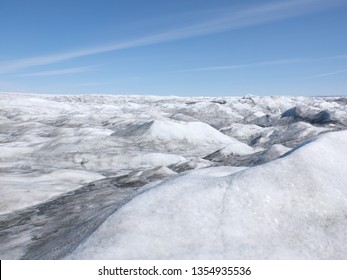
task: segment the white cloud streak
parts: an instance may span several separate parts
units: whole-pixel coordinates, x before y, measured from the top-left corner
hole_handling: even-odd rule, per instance
[[[235,10],[227,11],[217,17],[188,26],[124,42],[111,44],[93,48],[89,48],[68,52],[50,55],[27,58],[20,59],[4,62],[0,66],[0,73],[10,73],[25,68],[52,64],[80,57],[88,56],[113,51],[132,48],[149,45],[195,37],[238,29],[250,26],[255,26],[261,24],[267,23],[318,11],[328,7],[343,4],[342,0],[295,0],[291,1],[285,1],[270,3],[250,7],[235,11]]]
[[[285,59],[281,60],[273,60],[260,62],[252,63],[239,64],[225,65],[220,66],[204,67],[191,69],[180,71],[181,72],[196,72],[211,71],[215,71],[228,70],[245,68],[261,66],[279,65],[297,63],[303,62],[306,60],[298,59]]]
[[[343,73],[347,72],[347,69],[342,69],[340,70],[335,71],[331,72],[330,72],[314,75],[304,78],[305,79],[313,79],[323,77],[335,75],[342,73]]]
[[[31,77],[40,76],[47,76],[60,75],[73,74],[91,71],[95,69],[94,65],[89,67],[84,67],[70,68],[53,70],[36,72],[24,74],[20,74],[16,76],[19,76]]]

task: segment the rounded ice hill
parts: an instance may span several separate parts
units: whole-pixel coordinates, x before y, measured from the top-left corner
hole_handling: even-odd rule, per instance
[[[146,187],[131,201],[110,217],[83,243],[67,258],[78,259],[343,259],[347,258],[347,167],[346,163],[347,147],[347,130],[322,135],[289,152],[283,157],[269,163],[239,171],[233,167],[219,167],[202,170],[197,174],[192,171],[157,184]]]

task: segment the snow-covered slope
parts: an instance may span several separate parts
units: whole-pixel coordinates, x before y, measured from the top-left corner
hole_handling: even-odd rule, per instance
[[[264,165],[244,170],[232,175],[217,178],[207,172],[203,174],[187,174],[168,180],[149,189],[139,195],[113,215],[84,243],[67,258],[106,259],[272,259],[332,259],[347,258],[347,187],[347,131],[327,134],[309,142],[278,160]]]
[[[49,259],[62,258],[73,251],[84,239],[91,246],[82,245],[72,257],[87,257],[94,249],[99,255],[99,236],[104,236],[110,250],[102,257],[205,258],[318,258],[345,258],[346,249],[340,244],[344,223],[343,190],[346,161],[343,130],[347,128],[347,97],[289,97],[277,96],[259,97],[255,96],[235,97],[185,97],[86,95],[51,95],[0,93],[0,258]],[[165,241],[168,232],[174,232],[172,248]],[[151,247],[153,240],[163,245],[162,251]],[[134,255],[128,250],[139,245],[138,255]],[[104,225],[115,226],[116,233],[104,229]],[[88,236],[101,225],[100,231],[88,240]],[[315,141],[302,147],[300,146],[314,137],[319,137]],[[122,249],[115,254],[112,248],[117,245]],[[135,237],[143,241],[141,245],[130,238]],[[313,238],[311,244],[306,237],[309,232]],[[293,148],[298,150],[286,155]],[[120,235],[120,228],[127,234]],[[329,241],[332,249],[326,248]],[[322,245],[318,248],[318,239]]]
[[[209,125],[201,122],[187,122],[168,120],[155,120],[138,125],[132,125],[122,130],[115,132],[112,136],[125,137],[139,137],[143,141],[163,141],[167,142],[174,141],[182,141],[191,144],[197,144],[202,145],[210,143],[220,143],[225,144],[239,142],[235,139],[233,139],[220,132]]]

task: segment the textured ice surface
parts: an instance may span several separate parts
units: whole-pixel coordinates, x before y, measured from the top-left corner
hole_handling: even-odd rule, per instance
[[[110,217],[73,253],[66,258],[107,259],[204,259],[208,258],[217,259],[338,259],[347,257],[347,173],[346,157],[347,153],[347,132],[335,132],[320,137],[277,160],[260,166],[247,169],[234,174],[220,177],[219,170],[208,169],[202,173],[190,172],[157,185],[138,196]]]
[[[37,174],[37,177],[33,174],[2,174],[0,181],[0,189],[1,197],[0,214],[8,213],[15,210],[36,204],[62,193],[76,189],[89,182],[99,180],[105,177],[97,173],[80,170],[61,169],[45,174]]]
[[[110,235],[101,243],[108,244],[109,250],[102,258],[337,258],[346,258],[346,248],[341,245],[346,215],[342,201],[345,197],[345,182],[341,185],[347,158],[344,148],[346,136],[337,131],[347,129],[347,103],[345,97],[258,97],[254,96],[217,98],[207,97],[182,98],[178,97],[86,95],[74,96],[0,93],[0,258],[18,258],[51,259],[69,257],[91,258],[89,252],[100,252],[99,245],[98,234]],[[124,228],[113,219],[143,223],[143,232],[137,226]],[[163,252],[145,247],[157,237]],[[133,236],[138,239],[138,255],[131,253],[136,241],[123,243]],[[172,250],[165,234],[172,232],[176,234],[180,228],[181,236],[173,235]],[[302,144],[317,136],[322,138],[302,147]],[[153,205],[146,205],[152,201],[162,213],[157,216]],[[116,233],[102,231],[107,226],[113,226]],[[144,206],[143,213],[136,212],[137,203]],[[149,235],[146,228],[151,226],[158,231]],[[269,203],[264,203],[264,193],[271,198]],[[122,210],[135,213],[131,218]],[[306,237],[309,231],[312,237],[310,243]],[[258,244],[258,234],[265,240]],[[260,219],[267,225],[261,228]],[[141,248],[148,248],[147,256]],[[277,215],[285,218],[286,224]],[[91,235],[100,226],[100,230]],[[76,252],[72,252],[82,243]]]

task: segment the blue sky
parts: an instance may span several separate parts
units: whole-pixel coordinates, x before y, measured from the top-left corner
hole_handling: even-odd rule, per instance
[[[259,95],[345,95],[347,91],[347,0],[284,0],[280,1],[228,0],[177,0],[173,1],[155,0],[30,0],[0,0],[0,91],[51,93],[67,93],[144,94],[190,96],[219,96],[252,94]]]

